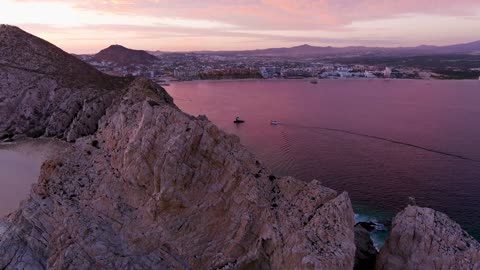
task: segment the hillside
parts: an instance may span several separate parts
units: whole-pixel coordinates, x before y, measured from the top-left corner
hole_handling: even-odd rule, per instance
[[[305,56],[329,56],[333,57],[344,56],[410,56],[427,55],[450,54],[470,54],[480,52],[480,41],[475,42],[446,46],[431,46],[403,47],[395,47],[391,48],[387,47],[367,47],[361,46],[339,47],[327,47],[313,46],[306,44],[288,48],[274,48],[253,50],[237,51],[218,51],[198,52],[200,53],[218,55],[233,55],[256,56],[298,57]]]
[[[96,122],[111,102],[113,95],[112,90],[124,86],[129,81],[108,76],[96,70],[89,65],[47,42],[29,34],[14,26],[0,25],[0,114],[2,121],[0,121],[0,139],[13,138],[20,136],[38,137],[42,136],[63,138],[70,140],[93,133],[96,129]]]
[[[145,51],[141,50],[135,50],[126,48],[120,45],[112,45],[107,48],[102,50],[91,59],[98,62],[106,61],[104,62],[111,62],[121,66],[134,65],[139,65],[137,64],[145,65],[149,65],[153,63],[158,60],[155,56],[150,54]]]

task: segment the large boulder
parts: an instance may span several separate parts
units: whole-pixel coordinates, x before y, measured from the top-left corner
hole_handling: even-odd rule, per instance
[[[385,244],[381,249],[376,264],[376,269],[381,270],[409,270],[450,269],[475,270],[480,269],[480,244],[470,236],[456,223],[446,215],[429,208],[423,208],[416,206],[409,206],[395,217],[390,234]]]

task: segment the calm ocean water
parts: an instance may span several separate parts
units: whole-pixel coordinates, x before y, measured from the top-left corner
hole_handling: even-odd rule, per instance
[[[43,160],[33,154],[0,148],[0,218],[12,212],[18,208],[20,202],[28,197],[32,184],[36,182],[40,172],[40,168]]]
[[[37,182],[42,164],[51,154],[64,148],[63,143],[52,140],[44,140],[38,139],[34,141],[27,140],[13,144],[0,144],[0,218],[18,209],[20,202],[28,198],[32,185]]]
[[[181,109],[193,115],[204,114],[213,122],[228,132],[237,134],[245,145],[279,175],[290,175],[306,181],[317,178],[325,185],[340,191],[347,190],[350,195],[357,213],[382,221],[388,221],[398,211],[407,205],[407,197],[414,197],[418,205],[431,207],[446,213],[476,238],[480,240],[480,81],[360,80],[324,80],[315,85],[305,81],[232,81],[176,83],[166,88]],[[247,121],[241,125],[233,124],[236,115]],[[270,125],[271,119],[279,121],[279,126]]]

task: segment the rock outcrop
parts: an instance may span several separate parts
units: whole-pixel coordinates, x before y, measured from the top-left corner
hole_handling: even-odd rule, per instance
[[[93,134],[96,130],[98,121],[102,116],[116,94],[114,90],[124,87],[128,84],[128,79],[114,78],[101,73],[80,60],[66,53],[49,43],[27,33],[16,27],[4,25],[0,25],[0,120],[0,140],[16,138],[24,136],[31,137],[38,137],[42,136],[63,138],[72,141],[82,136]]]
[[[39,181],[19,209],[0,222],[0,269],[308,269],[353,269],[355,251],[353,227],[355,219],[347,193],[338,194],[314,180],[308,183],[288,177],[277,178],[240,144],[236,136],[225,134],[203,116],[196,118],[183,113],[174,105],[171,97],[158,85],[143,79],[127,82],[98,74],[56,49],[14,27],[1,26],[2,39],[18,37],[21,43],[17,51],[7,46],[12,54],[23,54],[25,49],[32,51],[32,63],[44,63],[36,67],[25,67],[14,56],[0,63],[2,80],[0,91],[2,103],[10,107],[12,111],[1,109],[0,118],[9,120],[1,125],[1,130],[15,135],[14,139],[24,136],[54,136],[75,142],[43,164]],[[80,69],[73,73],[90,74],[95,78],[88,87],[81,84],[62,88],[57,85],[68,85],[70,73],[64,74],[58,69],[44,74],[50,61],[64,57],[60,63],[70,63],[66,69]]]
[[[356,249],[354,270],[373,270],[375,267],[376,258],[378,253],[370,236],[370,232],[362,226],[372,226],[368,223],[364,222],[361,224],[356,224],[354,228],[355,240]]]
[[[480,244],[470,236],[456,223],[450,219],[447,215],[428,208],[423,208],[415,206],[409,206],[397,215],[394,220],[390,234],[378,257],[376,265],[376,269],[380,270],[447,269],[452,269],[473,270],[480,269]]]

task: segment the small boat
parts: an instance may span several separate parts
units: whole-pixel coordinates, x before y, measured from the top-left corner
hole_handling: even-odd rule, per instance
[[[245,122],[246,121],[242,120],[237,116],[235,120],[233,122],[236,124],[240,124]]]
[[[318,84],[318,82],[315,78],[314,80],[311,80],[310,83],[314,84]]]
[[[278,121],[274,120],[272,120],[271,123],[271,125],[277,125],[280,123]]]

